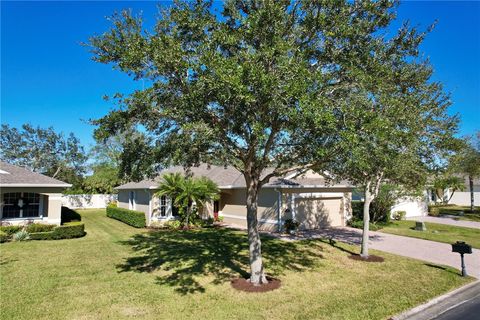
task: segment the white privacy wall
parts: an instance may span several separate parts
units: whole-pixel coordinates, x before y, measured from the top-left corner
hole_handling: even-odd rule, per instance
[[[116,201],[118,196],[113,194],[112,195],[108,194],[77,194],[75,195],[62,195],[62,206],[64,206],[73,209],[101,208],[106,208],[109,202]]]
[[[456,191],[453,195],[449,202],[449,204],[453,204],[463,206],[470,206],[471,197],[470,192],[460,192]],[[474,205],[476,206],[480,206],[480,191],[474,191]]]

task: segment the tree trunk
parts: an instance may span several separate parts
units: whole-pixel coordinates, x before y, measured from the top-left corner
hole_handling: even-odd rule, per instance
[[[473,182],[473,178],[470,174],[469,176],[469,180],[470,196],[470,208],[473,213],[474,207],[474,197]]]
[[[250,271],[251,269],[250,278],[250,282],[257,286],[268,282],[264,272],[261,250],[261,241],[258,229],[257,206],[259,187],[259,179],[251,178],[247,180],[247,192],[246,196],[247,208],[247,225],[248,231],[249,251]]]
[[[368,245],[369,237],[369,224],[370,220],[369,211],[370,205],[372,201],[372,197],[368,186],[365,191],[365,199],[363,209],[363,230],[361,248],[361,257],[366,258],[368,258],[369,254],[368,252],[369,250],[369,243]]]

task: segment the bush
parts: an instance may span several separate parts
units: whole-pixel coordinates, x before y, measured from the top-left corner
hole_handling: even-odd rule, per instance
[[[23,228],[22,226],[14,225],[12,226],[2,226],[0,227],[0,231],[1,231],[8,235],[9,237],[14,235],[16,233],[22,230]]]
[[[0,243],[8,242],[10,239],[10,235],[9,235],[6,233],[2,231],[0,231]]]
[[[352,215],[355,220],[363,220],[363,208],[364,202],[362,201],[352,201],[351,203],[352,211]]]
[[[12,238],[15,241],[24,241],[29,240],[30,237],[28,232],[24,230],[21,230],[14,234]]]
[[[45,232],[52,231],[56,226],[57,225],[47,224],[42,224],[34,223],[27,226],[26,227],[26,231],[29,233]]]
[[[393,218],[396,220],[404,220],[406,215],[406,211],[397,211],[393,214]]]
[[[353,220],[348,221],[348,225],[354,228],[360,229],[364,229],[363,228],[364,225],[362,220],[357,220],[351,219]],[[387,224],[383,223],[378,224],[372,223],[370,223],[369,226],[369,230],[374,231],[376,231],[381,229]]]
[[[164,225],[166,228],[175,230],[180,228],[181,226],[181,221],[177,220],[169,220],[164,223]]]
[[[439,215],[441,206],[437,205],[428,205],[428,211],[429,215],[433,216],[437,216]]]
[[[34,240],[52,240],[67,239],[83,237],[86,234],[84,230],[84,224],[80,222],[70,222],[72,223],[67,223],[63,225],[55,227],[52,231],[31,233],[30,238]]]
[[[67,207],[62,206],[61,209],[61,222],[62,224],[74,221],[81,221],[81,215],[75,211]]]
[[[114,207],[107,207],[106,212],[107,217],[109,217],[123,222],[134,227],[139,228],[145,228],[146,224],[145,214],[143,212],[130,210],[122,208]]]

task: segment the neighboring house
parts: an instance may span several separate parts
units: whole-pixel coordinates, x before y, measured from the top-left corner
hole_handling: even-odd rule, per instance
[[[5,163],[0,161],[0,221],[3,223],[18,224],[27,221],[33,221],[61,225],[61,198],[63,190],[72,185],[23,168]]]
[[[288,175],[282,178],[272,178],[270,182],[262,187],[258,200],[258,218],[260,228],[264,230],[281,230],[286,219],[293,218],[299,221],[301,229],[313,229],[331,226],[345,226],[347,221],[351,216],[351,196],[353,187],[347,182],[329,184],[324,177],[312,171],[308,171],[300,176]],[[212,216],[216,214],[223,217],[226,223],[246,228],[246,189],[244,177],[239,171],[231,167],[201,165],[190,169],[193,176],[203,176],[207,177],[216,183],[221,191],[219,200],[209,205],[205,209],[207,215]],[[166,173],[184,172],[183,167],[174,167],[161,171],[157,179],[132,182],[117,187],[119,207],[145,212],[147,224],[157,221],[163,221],[175,218],[176,210],[172,206],[172,200],[164,196],[159,198],[154,195],[161,181],[161,176]]]
[[[471,198],[470,187],[468,176],[462,176],[465,182],[465,187],[464,191],[455,191],[452,197],[452,190],[450,189],[445,190],[443,196],[446,202],[449,198],[448,204],[453,204],[461,206],[470,206],[471,202]],[[480,206],[480,179],[476,178],[478,179],[473,179],[474,204],[476,206]],[[437,203],[442,202],[442,199],[439,199],[433,190],[429,190],[429,202],[433,203]]]

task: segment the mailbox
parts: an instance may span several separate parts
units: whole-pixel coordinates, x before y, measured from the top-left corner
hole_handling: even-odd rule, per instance
[[[454,252],[462,254],[472,254],[472,249],[471,245],[465,244],[467,243],[460,241],[455,242],[457,243],[452,244],[452,252]]]

